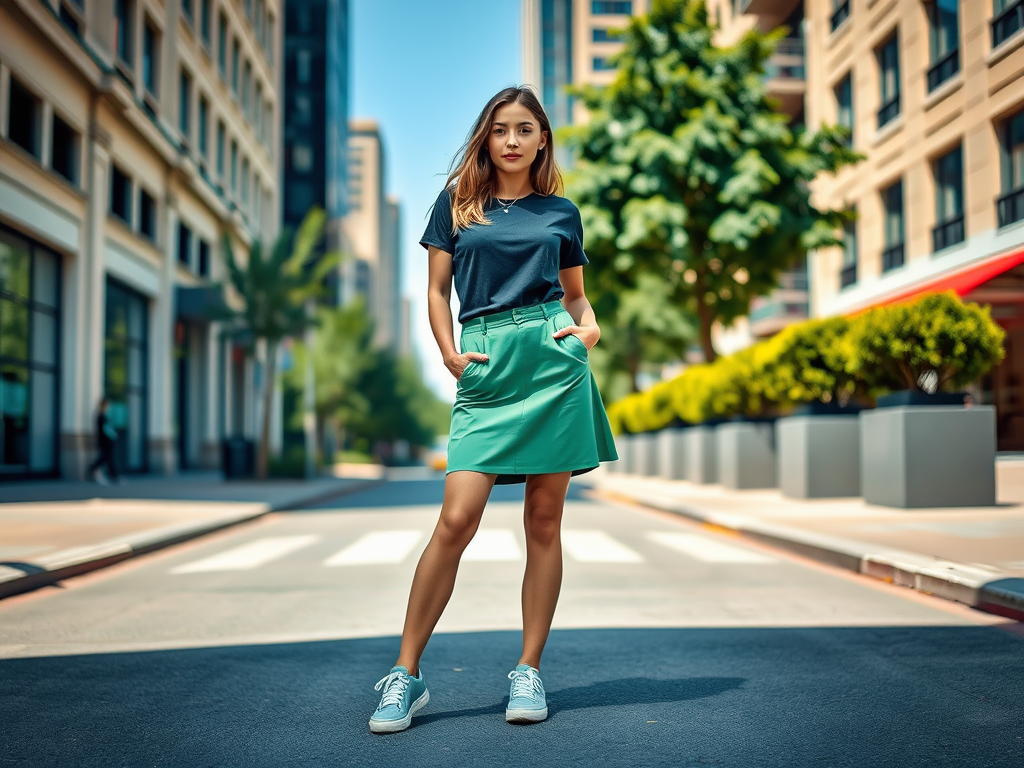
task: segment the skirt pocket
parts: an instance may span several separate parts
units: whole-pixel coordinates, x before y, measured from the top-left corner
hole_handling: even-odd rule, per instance
[[[582,362],[589,363],[589,351],[585,343],[574,334],[569,334],[555,339],[556,343],[572,356]],[[566,311],[558,313],[554,316],[555,324],[555,331],[560,330],[576,324],[570,313]]]

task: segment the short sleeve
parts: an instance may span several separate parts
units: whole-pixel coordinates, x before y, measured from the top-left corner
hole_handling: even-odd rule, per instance
[[[419,242],[426,250],[430,244],[450,254],[454,254],[454,238],[452,232],[451,197],[448,188],[441,190],[432,208],[426,228]]]
[[[589,260],[585,254],[583,247],[583,230],[580,212],[574,205],[567,239],[562,244],[559,257],[559,270],[588,264]]]

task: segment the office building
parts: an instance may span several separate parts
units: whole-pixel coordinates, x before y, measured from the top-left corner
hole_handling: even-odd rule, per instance
[[[254,436],[259,419],[259,355],[209,321],[213,283],[226,279],[221,240],[226,235],[242,260],[254,238],[273,238],[280,217],[278,187],[280,6],[277,0],[10,0],[0,5],[0,481],[31,476],[81,477],[93,455],[94,416],[101,396],[110,398],[110,418],[119,433],[119,463],[124,471],[172,473],[181,467],[217,467],[220,439],[228,435]]]

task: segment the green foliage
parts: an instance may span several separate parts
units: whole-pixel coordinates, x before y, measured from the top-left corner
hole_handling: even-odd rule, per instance
[[[843,317],[824,318],[791,325],[764,343],[766,355],[766,370],[763,384],[767,398],[782,404],[797,404],[817,401],[845,406],[852,397],[863,392],[863,384],[847,370],[849,345],[844,341],[849,328],[849,321]]]
[[[624,47],[614,58],[619,71],[611,85],[571,87],[591,115],[587,123],[561,132],[577,158],[567,182],[584,218],[591,278],[598,294],[618,297],[652,275],[663,282],[671,304],[697,318],[706,360],[715,359],[710,327],[717,321],[727,324],[747,313],[751,299],[774,289],[780,273],[803,259],[808,249],[839,245],[837,234],[847,214],[813,207],[808,186],[819,173],[833,173],[861,158],[845,146],[842,128],[827,125],[812,134],[793,126],[766,93],[765,67],[784,30],[764,34],[754,28],[732,47],[716,48],[704,0],[654,0],[649,14],[632,18],[624,33]]]
[[[960,389],[986,373],[1006,356],[1002,345],[1005,333],[991,318],[989,308],[962,302],[953,291],[928,295],[918,301],[873,309],[853,320],[847,340],[849,347],[848,370],[873,388],[893,390],[907,389],[931,392]]]
[[[294,446],[277,456],[269,457],[268,476],[273,478],[286,479],[305,479],[306,466],[305,449],[301,446]]]

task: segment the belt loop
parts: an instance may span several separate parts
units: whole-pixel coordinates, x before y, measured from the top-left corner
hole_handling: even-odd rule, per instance
[[[483,336],[486,336],[486,321],[485,316],[481,315],[480,318],[480,323]]]

